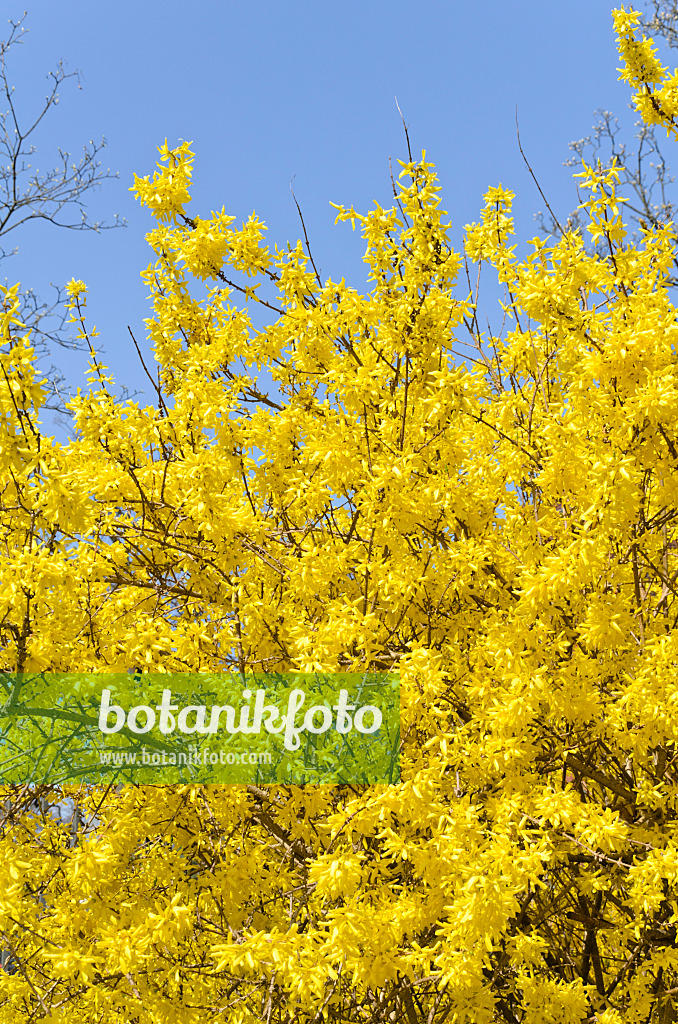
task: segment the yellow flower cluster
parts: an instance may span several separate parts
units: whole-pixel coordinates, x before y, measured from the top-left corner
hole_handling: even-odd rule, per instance
[[[671,72],[656,58],[656,49],[652,41],[643,35],[642,40],[638,38],[637,27],[641,17],[640,13],[633,10],[627,11],[623,8],[612,12],[618,40],[619,52],[622,62],[620,80],[626,81],[635,91],[634,104],[647,124],[660,124],[667,128],[667,134],[675,137],[678,127],[678,71]]]

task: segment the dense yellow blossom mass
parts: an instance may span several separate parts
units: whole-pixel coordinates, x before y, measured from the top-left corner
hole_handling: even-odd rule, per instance
[[[0,1021],[274,1024],[405,1022],[409,1024],[607,1024],[675,1020],[678,988],[678,321],[665,284],[678,245],[673,225],[645,232],[638,246],[627,242],[617,171],[587,168],[582,181],[590,236],[605,248],[593,255],[577,231],[529,241],[523,259],[512,242],[511,191],[489,188],[480,221],[467,227],[463,253],[453,252],[433,166],[424,158],[403,164],[395,208],[337,212],[363,230],[370,291],[320,279],[303,247],[271,248],[256,214],[239,227],[225,212],[188,216],[193,152],[164,145],[156,176],[135,179],[134,192],[156,219],[149,267],[152,406],[119,400],[93,342],[88,383],[72,401],[74,436],[62,444],[40,432],[39,411],[44,395],[17,313],[16,290],[3,290],[0,398],[0,471],[2,486],[0,625],[5,671],[324,671],[398,668],[401,682],[401,783],[369,787],[117,787],[13,788],[0,811],[0,935],[10,970],[0,975]],[[643,117],[675,132],[678,87],[637,34],[636,13],[614,12],[624,71]],[[481,323],[476,282],[482,263],[506,287],[505,330],[495,336]],[[69,285],[72,318],[87,339],[84,284]],[[257,381],[265,367],[274,386]]]

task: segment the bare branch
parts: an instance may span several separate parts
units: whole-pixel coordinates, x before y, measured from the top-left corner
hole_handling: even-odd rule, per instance
[[[90,220],[85,209],[85,197],[105,180],[118,177],[117,173],[102,168],[99,156],[106,145],[105,139],[86,143],[79,159],[73,159],[68,151],[59,149],[57,159],[51,169],[44,171],[34,169],[34,135],[50,110],[58,104],[60,86],[71,78],[79,84],[78,71],[66,72],[61,61],[48,75],[50,86],[42,106],[24,123],[18,112],[8,68],[8,57],[14,47],[24,41],[26,13],[18,21],[10,21],[10,34],[0,44],[0,261],[10,258],[18,250],[3,247],[4,238],[31,221],[42,220],[66,229],[100,231],[124,225],[125,221],[116,215],[112,223]],[[74,349],[83,347],[66,332],[67,315],[64,306],[64,292],[60,286],[53,286],[57,293],[52,303],[42,301],[30,290],[22,294],[21,320],[32,332],[32,341],[38,357],[43,359],[57,346]],[[64,406],[59,394],[63,379],[56,367],[52,366],[45,373],[53,391],[53,401],[48,407],[64,412]]]

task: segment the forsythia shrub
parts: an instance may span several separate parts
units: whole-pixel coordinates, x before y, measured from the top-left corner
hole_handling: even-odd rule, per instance
[[[157,362],[156,405],[119,401],[93,347],[88,387],[73,398],[74,438],[61,445],[39,431],[41,387],[16,311],[16,290],[4,292],[0,437],[2,486],[0,626],[6,671],[348,670],[397,668],[401,678],[401,783],[368,787],[17,787],[6,791],[0,839],[0,930],[10,969],[0,977],[0,1021],[276,1024],[335,1022],[598,1024],[675,1020],[678,988],[678,321],[665,284],[678,243],[672,226],[646,232],[637,247],[626,242],[616,170],[587,169],[583,178],[590,233],[607,251],[591,255],[578,232],[530,242],[523,260],[511,244],[511,191],[491,188],[480,222],[467,228],[464,254],[452,251],[433,167],[423,159],[404,164],[395,208],[338,212],[364,232],[371,292],[320,279],[302,248],[270,249],[256,215],[238,228],[224,210],[205,219],[188,215],[193,154],[187,145],[162,149],[158,173],[133,186],[158,223],[148,237],[157,258],[145,273],[154,305],[148,328]],[[636,13],[614,12],[625,70],[644,116],[675,132],[678,88],[636,33]],[[482,330],[474,281],[482,264],[493,266],[506,289],[506,330],[498,337]],[[69,285],[73,316],[87,339],[84,284]],[[263,391],[256,378],[263,366],[276,384]],[[54,814],[74,807],[77,830]]]

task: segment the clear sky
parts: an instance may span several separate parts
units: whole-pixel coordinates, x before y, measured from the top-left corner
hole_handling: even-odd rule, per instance
[[[0,267],[0,275],[48,295],[49,283],[82,277],[89,287],[89,322],[99,328],[107,362],[119,382],[143,390],[144,380],[126,325],[142,340],[149,303],[139,274],[153,256],[143,237],[154,223],[128,190],[134,175],[153,173],[159,144],[191,140],[196,153],[193,212],[203,216],[223,206],[240,220],[255,210],[269,226],[269,241],[283,245],[300,237],[299,219],[289,190],[292,178],[322,276],[364,283],[363,242],[347,223],[335,226],[331,201],[366,209],[376,200],[390,206],[389,160],[407,156],[396,96],[408,123],[415,156],[424,148],[438,170],[457,246],[463,224],[478,217],[484,190],[500,182],[516,192],[517,238],[537,235],[534,213],[544,206],[518,152],[515,128],[516,104],[524,149],[553,208],[565,217],[578,202],[570,168],[563,167],[570,141],[590,133],[596,108],[608,108],[632,125],[628,87],[620,83],[610,4],[604,0],[418,0],[417,4],[400,0],[300,0],[247,2],[230,0],[112,0],[27,0],[26,41],[12,52],[8,68],[20,109],[31,112],[46,92],[46,75],[59,59],[82,73],[80,91],[72,81],[64,83],[58,108],[50,113],[38,137],[34,165],[45,170],[61,145],[76,154],[86,140],[107,137],[103,163],[120,174],[90,197],[89,212],[99,218],[126,217],[128,227],[95,235],[31,223],[15,237],[21,252]],[[86,357],[55,353],[73,386],[81,383]],[[17,18],[24,6],[5,0],[2,14]]]

